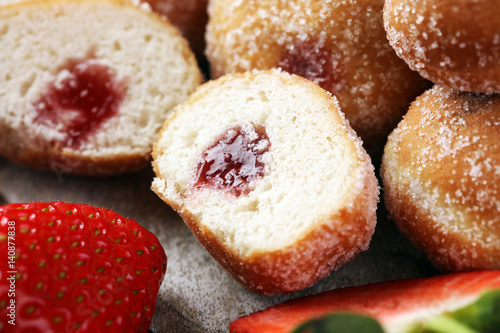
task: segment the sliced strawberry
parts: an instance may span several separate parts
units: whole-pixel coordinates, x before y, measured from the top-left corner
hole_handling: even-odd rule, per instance
[[[49,203],[10,204],[0,207],[0,332],[44,332],[147,332],[154,312],[157,294],[166,270],[167,257],[157,238],[134,221],[120,216],[112,211],[87,205],[57,202]]]
[[[357,287],[334,290],[313,296],[292,300],[236,320],[230,324],[230,333],[245,333],[254,332],[265,333],[292,332],[300,325],[312,319],[319,318],[329,314],[338,313],[333,317],[323,319],[316,325],[330,325],[329,321],[335,320],[337,327],[339,321],[351,323],[367,315],[379,323],[385,332],[459,332],[449,325],[466,326],[475,321],[488,321],[488,325],[500,324],[500,292],[494,290],[500,290],[500,271],[480,271],[445,275],[429,278],[421,278],[386,282]],[[303,329],[299,328],[296,332],[329,332],[321,329],[315,331],[316,324],[308,322],[309,327]],[[448,325],[450,330],[433,330],[440,325]],[[460,332],[498,332],[485,330],[466,330]],[[354,320],[346,319],[345,315],[356,314]],[[350,332],[338,329],[333,332]],[[376,330],[366,332],[381,332]]]

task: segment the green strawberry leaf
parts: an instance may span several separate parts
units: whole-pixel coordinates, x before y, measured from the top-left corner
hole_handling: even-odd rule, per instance
[[[500,290],[494,290],[485,293],[474,303],[453,313],[453,317],[463,322],[472,328],[484,333],[495,332],[500,332]]]
[[[416,324],[410,333],[496,333],[500,332],[500,290],[493,290],[484,293],[478,300],[456,311],[445,313],[432,319],[428,322]]]
[[[360,333],[384,333],[383,329],[376,320],[368,316],[356,314],[342,313],[336,313],[317,319],[306,322],[293,331],[293,333],[353,333],[351,332]]]

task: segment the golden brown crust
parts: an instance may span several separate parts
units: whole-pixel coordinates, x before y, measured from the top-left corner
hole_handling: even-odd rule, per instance
[[[500,95],[482,95],[471,93],[463,93],[437,85],[417,99],[401,123],[390,137],[384,153],[382,171],[386,203],[399,228],[419,247],[424,251],[438,268],[445,271],[500,268]]]
[[[214,0],[209,5],[209,23],[207,27],[207,56],[211,65],[211,71],[214,78],[224,74],[254,69],[269,69],[283,65],[282,58],[292,48],[299,53],[295,55],[302,63],[327,61],[330,65],[326,81],[319,77],[315,81],[338,98],[341,108],[353,128],[363,140],[365,148],[374,156],[378,155],[389,133],[397,124],[412,101],[428,87],[427,82],[398,58],[386,39],[382,18],[383,0],[365,0],[345,2],[337,1],[317,1],[312,3],[305,1],[293,1],[294,7],[289,1],[279,0],[269,1],[255,0],[243,1],[235,4],[225,0]],[[318,72],[317,67],[310,72]],[[302,55],[300,49],[306,49]],[[298,64],[298,70],[304,69]]]
[[[352,211],[343,210],[332,216],[319,227],[291,246],[281,250],[269,253],[255,254],[248,258],[241,258],[226,247],[206,228],[201,228],[199,223],[188,213],[181,214],[185,222],[201,243],[209,252],[227,271],[234,278],[250,290],[267,295],[274,295],[293,292],[308,287],[345,263],[367,248],[367,243],[360,247],[358,240],[352,237],[370,239],[373,232],[367,225],[367,220],[374,220],[374,216],[366,217],[366,208],[361,205]],[[343,229],[347,222],[351,227],[348,234]],[[356,199],[360,203],[367,200],[361,195]],[[297,263],[290,267],[290,262]]]
[[[36,148],[28,148],[22,143],[14,129],[0,122],[0,155],[5,157],[16,163],[24,165],[35,169],[84,176],[105,176],[114,175],[136,171],[148,166],[152,155],[148,152],[141,154],[117,154],[113,156],[84,156],[76,154],[73,152],[55,144],[46,143]]]
[[[137,171],[146,167],[150,163],[151,157],[149,153],[143,154],[134,154],[110,156],[82,156],[67,154],[49,154],[39,151],[33,151],[25,152],[21,155],[11,155],[4,151],[0,151],[0,154],[16,163],[35,169],[81,176],[87,176],[102,177],[127,173]]]
[[[500,6],[494,5],[489,1],[481,0],[472,2],[465,0],[427,0],[421,1],[399,0],[388,0],[385,5],[384,19],[389,41],[400,57],[406,61],[411,68],[417,71],[423,76],[436,83],[446,85],[458,90],[491,93],[500,91],[500,20]]]
[[[399,230],[419,249],[425,253],[431,263],[438,269],[443,272],[451,272],[490,269],[500,269],[500,251],[499,247],[489,246],[481,242],[474,242],[470,239],[459,232],[452,232],[446,227],[440,227],[433,218],[422,212],[422,208],[417,204],[415,204],[410,193],[402,193],[391,188],[386,188],[384,195],[385,202],[387,209],[391,214]]]

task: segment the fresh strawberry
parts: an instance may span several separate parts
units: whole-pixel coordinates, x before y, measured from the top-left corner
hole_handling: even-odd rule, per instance
[[[453,333],[465,332],[470,333],[500,332],[500,271],[480,271],[476,272],[450,274],[429,278],[423,278],[386,282],[358,287],[339,289],[312,296],[296,299],[238,319],[230,324],[230,333],[244,333],[257,332],[261,333],[296,332],[334,332],[338,333],[351,332],[360,333],[364,332]],[[313,321],[309,321],[316,318],[322,318]]]
[[[154,312],[157,294],[166,270],[167,257],[157,238],[134,221],[120,216],[112,211],[87,205],[57,202],[45,203],[10,204],[0,207],[0,332],[44,333],[57,332],[74,333],[91,332],[147,332]]]

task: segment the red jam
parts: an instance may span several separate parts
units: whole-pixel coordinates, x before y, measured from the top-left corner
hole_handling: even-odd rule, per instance
[[[316,83],[326,90],[332,92],[337,80],[335,68],[336,61],[330,52],[316,43],[309,41],[299,42],[291,46],[284,48],[281,58],[278,64],[284,71],[304,77]]]
[[[66,135],[64,142],[65,146],[76,148],[100,128],[104,122],[117,114],[121,103],[126,95],[126,85],[122,82],[117,82],[114,71],[106,65],[100,64],[95,59],[86,59],[78,62],[70,60],[60,73],[61,79],[50,84],[45,94],[34,104],[37,114],[35,122],[55,127],[61,126]]]
[[[264,154],[270,149],[270,142],[264,128],[251,125],[245,125],[227,130],[221,138],[211,145],[203,152],[198,160],[194,184],[196,188],[206,187],[209,186],[216,189],[220,189],[229,190],[235,197],[248,194],[251,190],[249,186],[250,182],[254,181],[261,178],[265,175],[265,165],[263,159]]]

